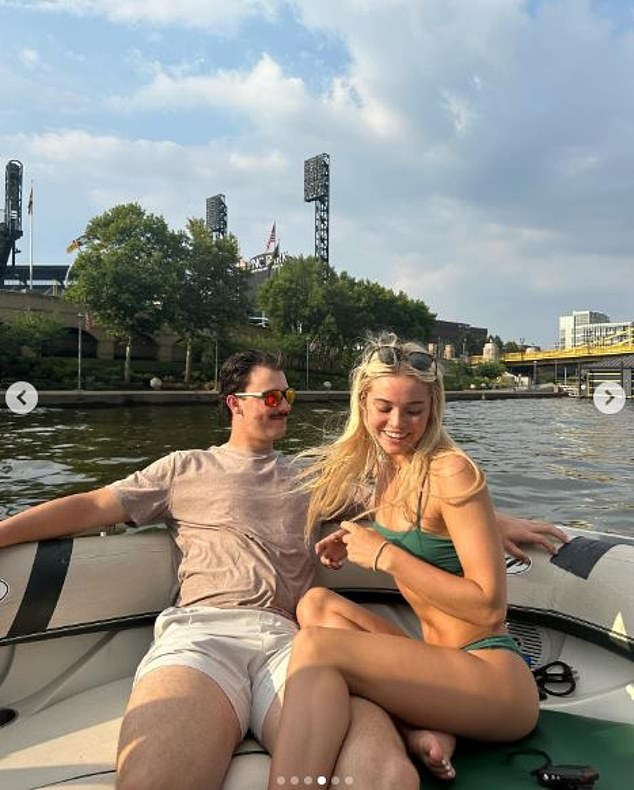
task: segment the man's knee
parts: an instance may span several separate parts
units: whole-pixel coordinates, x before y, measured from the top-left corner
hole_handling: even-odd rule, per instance
[[[124,768],[122,767],[117,770],[116,790],[150,790],[151,788],[160,787],[160,785],[153,785],[154,779],[152,770],[143,769],[143,766],[137,763],[136,766],[128,765]]]
[[[352,696],[351,701],[352,719],[338,768],[353,777],[355,784],[371,790],[381,790],[397,787],[401,790],[419,790],[420,780],[417,770],[407,755],[403,741],[390,716],[376,704],[365,699]]]
[[[399,788],[399,790],[419,790],[421,783],[419,774],[409,757],[405,754],[401,752],[392,755],[388,752],[384,755],[384,759],[377,770],[377,788]]]

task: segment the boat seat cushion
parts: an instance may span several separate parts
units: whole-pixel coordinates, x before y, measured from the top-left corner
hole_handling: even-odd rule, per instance
[[[453,760],[457,776],[451,784],[451,790],[533,790],[539,786],[535,777],[530,775],[531,770],[541,766],[546,761],[541,755],[523,754],[509,760],[509,755],[515,751],[525,749],[540,749],[548,753],[554,764],[592,765],[601,775],[595,786],[596,790],[622,790],[630,785],[634,771],[634,725],[583,717],[560,712],[542,710],[537,727],[530,736],[514,744],[493,745],[461,740]],[[447,790],[448,784],[424,774],[421,787]]]

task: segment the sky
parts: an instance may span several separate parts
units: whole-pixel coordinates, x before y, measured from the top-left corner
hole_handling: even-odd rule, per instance
[[[634,3],[627,0],[149,0],[0,0],[0,168],[13,158],[24,163],[24,202],[34,184],[33,245],[35,263],[70,262],[66,248],[92,217],[119,203],[135,201],[179,230],[190,216],[204,216],[206,197],[226,194],[230,231],[237,236],[244,258],[263,252],[274,220],[282,250],[311,255],[314,249],[314,205],[303,202],[303,160],[326,151],[331,160],[330,261],[334,268],[423,300],[440,319],[480,325],[503,338],[551,347],[557,342],[558,316],[587,308],[607,313],[613,321],[634,320]],[[19,263],[28,263],[29,224],[26,212]]]

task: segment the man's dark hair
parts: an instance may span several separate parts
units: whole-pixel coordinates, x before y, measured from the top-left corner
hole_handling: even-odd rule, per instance
[[[221,407],[228,411],[225,401],[227,396],[234,393],[245,391],[251,371],[255,367],[263,367],[280,372],[283,368],[281,355],[259,350],[248,350],[235,353],[224,362],[220,370],[218,387],[221,398]]]

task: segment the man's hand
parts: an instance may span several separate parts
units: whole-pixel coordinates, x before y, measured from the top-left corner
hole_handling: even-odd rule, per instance
[[[559,547],[553,542],[566,543],[571,539],[563,530],[548,522],[516,517],[496,512],[496,519],[501,532],[505,551],[521,560],[527,561],[529,557],[519,546],[519,544],[535,545],[540,546],[550,554],[555,554]]]

